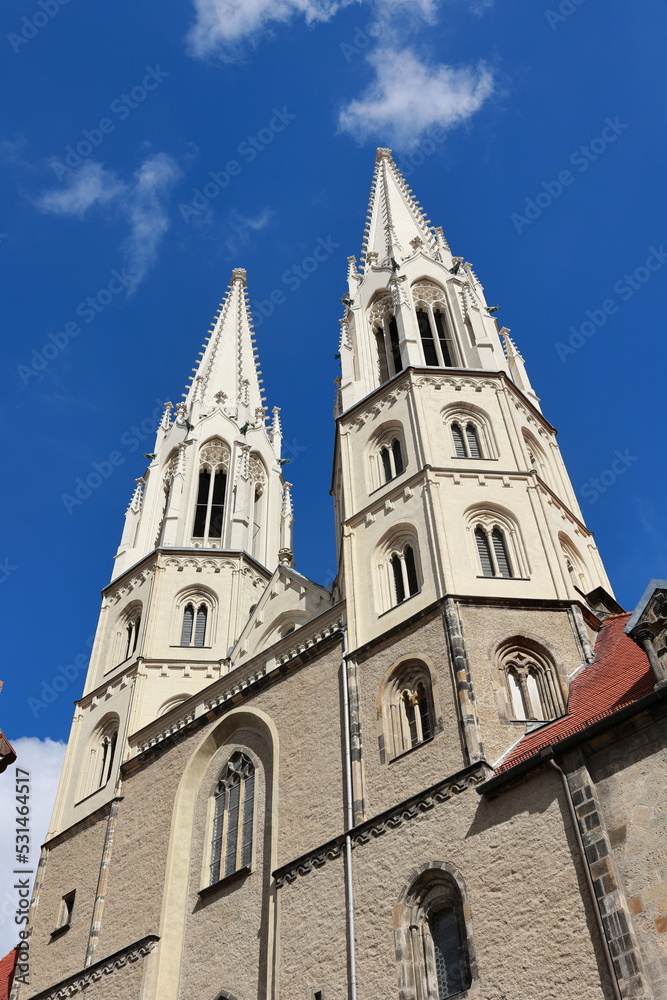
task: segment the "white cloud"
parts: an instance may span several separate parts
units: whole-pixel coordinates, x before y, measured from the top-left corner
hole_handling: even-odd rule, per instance
[[[308,23],[329,20],[343,7],[357,0],[193,0],[196,13],[196,20],[188,35],[189,46],[193,55],[200,57],[209,55],[216,51],[223,55],[232,55],[237,42],[255,35],[266,29],[274,22],[285,22],[295,16],[302,16]]]
[[[15,767],[30,771],[29,819],[31,843],[30,864],[25,867],[35,870],[39,859],[41,845],[46,839],[65,750],[65,744],[47,739],[43,741],[34,737],[24,737],[11,741],[17,753],[17,761],[0,776],[0,856],[4,861],[0,873],[0,958],[12,949],[18,941],[18,933],[24,925],[19,926],[14,922],[19,897],[14,885],[19,876],[13,875],[13,869],[24,866],[15,863],[16,809]]]
[[[45,192],[40,197],[37,202],[38,207],[45,213],[60,215],[73,215],[81,219],[92,205],[107,203],[125,191],[125,186],[112,171],[106,170],[102,164],[91,160],[86,160],[76,172],[72,172],[65,187]]]
[[[374,137],[399,149],[413,148],[429,128],[436,126],[447,130],[464,122],[478,110],[493,91],[493,76],[485,66],[456,68],[441,64],[431,65],[420,60],[413,50],[382,47],[367,57],[375,72],[375,79],[362,97],[349,103],[340,113],[339,126],[361,141]]]
[[[129,288],[130,292],[134,291],[156,259],[160,242],[170,226],[170,221],[167,211],[167,203],[171,189],[181,176],[181,172],[175,161],[168,154],[160,153],[146,160],[136,173],[134,186],[127,197],[126,210],[130,222],[131,232],[125,243],[127,266],[134,279]]]
[[[123,182],[114,172],[105,169],[103,165],[93,160],[87,160],[70,176],[64,187],[43,192],[36,201],[37,206],[43,213],[83,219],[93,207],[106,206],[114,210],[129,223],[130,231],[123,244],[127,267],[134,278],[128,289],[129,294],[134,291],[155,261],[160,243],[171,224],[167,210],[169,196],[174,185],[181,178],[181,172],[175,160],[167,154],[159,153],[147,158],[139,167],[130,183]]]

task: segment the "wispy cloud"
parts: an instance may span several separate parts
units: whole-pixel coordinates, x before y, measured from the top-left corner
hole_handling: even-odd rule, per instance
[[[14,885],[17,877],[11,871],[22,866],[9,862],[15,858],[16,814],[15,766],[30,771],[30,827],[31,847],[29,868],[35,869],[39,860],[40,846],[46,837],[65,751],[65,744],[47,739],[43,741],[35,737],[11,739],[17,754],[17,762],[9,768],[0,780],[0,855],[5,861],[0,872],[0,956],[4,956],[17,942],[19,929],[14,920],[18,902],[18,895]]]
[[[431,20],[439,0],[193,0],[196,18],[187,39],[191,54],[197,57],[216,55],[228,60],[236,57],[242,52],[241,43],[256,44],[259,39],[276,25],[301,17],[307,23],[324,22],[333,18],[341,9],[356,4],[364,4],[372,8],[375,16],[379,18],[406,13],[413,10]]]
[[[112,171],[106,170],[102,164],[91,160],[86,160],[77,171],[72,173],[66,186],[45,192],[37,199],[37,207],[44,213],[67,216],[71,215],[81,219],[94,204],[103,205],[124,194],[127,188]]]
[[[136,173],[134,186],[129,195],[126,209],[130,223],[130,233],[125,243],[128,269],[134,277],[134,284],[130,286],[130,292],[136,288],[156,259],[160,243],[170,225],[167,209],[168,199],[172,188],[182,175],[174,159],[167,154],[161,153],[146,160]]]
[[[274,214],[273,209],[266,207],[254,216],[245,216],[234,207],[228,215],[227,226],[233,233],[225,240],[224,245],[231,259],[241,250],[251,242],[251,234],[265,229],[269,224]]]
[[[85,161],[79,169],[71,174],[65,186],[43,192],[36,200],[36,205],[42,213],[83,219],[93,208],[106,206],[117,212],[129,225],[129,233],[123,243],[127,267],[133,278],[128,290],[129,295],[137,288],[156,259],[159,246],[170,225],[167,208],[171,190],[181,176],[181,171],[175,160],[166,153],[158,153],[147,158],[140,166],[129,183],[122,180],[112,171],[106,169],[102,164],[92,160]]]
[[[361,141],[376,137],[402,150],[412,148],[427,130],[435,126],[448,130],[462,123],[477,112],[493,91],[493,77],[487,66],[457,68],[441,64],[431,64],[423,60],[410,48],[381,47],[367,57],[376,77],[361,98],[351,101],[339,114],[339,127]]]
[[[338,10],[358,0],[193,0],[197,18],[187,37],[191,53],[201,58],[214,53],[231,58],[237,51],[237,45],[243,39],[252,39],[276,22],[285,22],[296,16],[301,16],[309,23],[328,20],[336,14]]]

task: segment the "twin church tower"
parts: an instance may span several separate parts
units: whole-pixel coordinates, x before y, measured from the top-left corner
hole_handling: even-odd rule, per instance
[[[618,610],[549,423],[508,329],[500,329],[470,262],[452,254],[442,228],[433,228],[386,148],[377,151],[361,262],[350,256],[340,338],[333,487],[339,572],[328,590],[293,569],[292,497],[282,471],[280,409],[265,406],[244,270],[235,268],[181,403],[166,406],[149,466],[134,490],[102,608],[83,696],[77,703],[58,796],[33,900],[30,985],[18,985],[19,998],[86,995],[124,999],[359,1000],[443,1000],[446,996],[551,997],[547,983],[560,974],[558,950],[539,949],[521,964],[501,959],[506,922],[521,913],[517,880],[494,897],[494,868],[522,870],[536,892],[542,878],[531,860],[530,807],[506,807],[502,816],[480,818],[476,787],[525,732],[565,713],[570,676],[590,662],[601,611]],[[581,908],[570,920],[570,956],[594,984],[595,952]],[[565,900],[578,892],[574,870],[555,876]],[[564,902],[539,919],[563,934]],[[604,997],[599,981],[581,996]],[[404,805],[429,793],[429,806]],[[561,829],[555,854],[568,850]]]

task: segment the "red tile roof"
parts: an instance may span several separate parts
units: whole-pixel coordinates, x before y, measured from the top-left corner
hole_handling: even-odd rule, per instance
[[[596,642],[594,661],[576,676],[570,687],[567,715],[525,735],[496,769],[496,774],[501,774],[536,755],[543,749],[584,730],[589,726],[652,692],[656,682],[648,660],[642,649],[623,632],[630,617],[629,612],[608,617],[603,623]]]
[[[17,949],[12,949],[0,962],[0,1000],[8,1000],[11,989],[13,977],[18,955]]]
[[[4,770],[16,760],[16,754],[13,748],[1,731],[0,732],[0,773],[4,772]]]

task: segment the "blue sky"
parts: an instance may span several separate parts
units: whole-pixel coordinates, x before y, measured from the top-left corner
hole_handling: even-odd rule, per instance
[[[454,253],[469,259],[521,350],[546,415],[559,429],[563,454],[621,604],[633,608],[649,579],[666,573],[664,392],[665,186],[665,35],[667,6],[658,0],[553,3],[386,0],[334,4],[328,0],[168,0],[161,2],[6,0],[1,15],[3,101],[0,154],[3,183],[0,225],[5,415],[0,428],[4,465],[0,586],[7,644],[0,723],[10,737],[66,738],[99,608],[99,591],[108,581],[127,503],[153,444],[154,414],[164,399],[178,399],[234,265],[246,267],[269,406],[281,405],[295,499],[297,567],[319,581],[330,581],[335,569],[330,484],[338,327],[348,254],[359,253],[376,145],[390,145],[434,224],[443,224]],[[123,460],[78,506],[62,500],[115,450]],[[289,280],[321,240],[332,252],[306,280]],[[270,314],[269,297],[277,288],[286,300]]]

